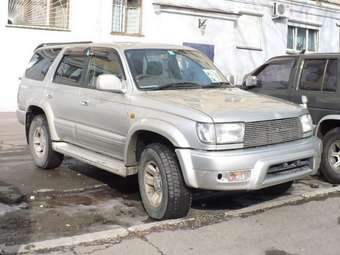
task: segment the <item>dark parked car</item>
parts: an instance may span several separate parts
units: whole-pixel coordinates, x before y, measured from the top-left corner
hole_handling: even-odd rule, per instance
[[[246,76],[243,82],[242,87],[253,92],[277,97],[300,104],[304,95],[308,100],[307,105],[312,117],[313,121],[316,126],[316,135],[322,139],[324,147],[321,166],[320,170],[324,177],[333,183],[340,183],[340,65],[338,64],[340,59],[340,53],[331,53],[327,54],[307,54],[279,56],[271,59]]]

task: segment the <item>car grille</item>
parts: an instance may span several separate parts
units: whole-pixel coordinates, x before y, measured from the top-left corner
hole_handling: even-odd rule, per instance
[[[245,124],[245,130],[244,147],[251,147],[268,145],[287,142],[297,140],[302,138],[302,129],[301,124],[298,118],[287,118],[289,119],[284,119],[264,121],[254,122],[249,122]]]

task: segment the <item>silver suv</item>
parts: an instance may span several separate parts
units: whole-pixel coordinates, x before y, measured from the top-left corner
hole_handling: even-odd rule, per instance
[[[45,169],[57,168],[62,162],[65,154],[121,176],[138,174],[139,188],[143,204],[149,216],[155,219],[185,217],[191,205],[193,189],[220,190],[256,190],[266,188],[274,192],[283,192],[291,186],[293,180],[315,173],[320,165],[321,142],[313,134],[313,126],[306,108],[266,96],[260,96],[232,87],[210,60],[198,51],[187,47],[155,44],[120,43],[114,44],[74,43],[70,44],[43,44],[36,49],[23,78],[18,93],[18,108],[17,115],[20,122],[25,125],[27,140],[36,165]]]

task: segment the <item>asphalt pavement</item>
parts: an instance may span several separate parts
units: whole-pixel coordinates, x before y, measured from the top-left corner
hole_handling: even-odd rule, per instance
[[[85,246],[81,245],[60,251],[51,252],[50,255],[75,255],[79,254],[102,255],[128,255],[133,254],[144,255],[205,255],[209,254],[220,255],[325,255],[338,255],[340,251],[340,244],[339,240],[340,232],[340,197],[334,197],[321,201],[315,201],[295,206],[287,206],[267,211],[263,213],[246,217],[242,217],[192,230],[179,230],[154,233],[136,238],[124,240],[117,244],[108,243],[101,245]]]

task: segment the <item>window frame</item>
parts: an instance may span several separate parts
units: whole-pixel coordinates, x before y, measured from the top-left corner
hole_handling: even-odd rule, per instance
[[[89,77],[88,73],[92,57],[95,56],[95,50],[98,49],[104,49],[110,51],[112,51],[117,55],[120,67],[121,67],[122,73],[122,81],[126,81],[126,75],[121,57],[119,53],[115,48],[105,47],[98,46],[97,48],[96,46],[90,48],[89,54],[87,62],[85,75],[84,80],[84,84],[83,88],[88,89],[100,91],[102,91],[103,90],[98,90],[95,86],[94,88],[89,86]],[[104,92],[108,92],[110,91],[106,91]]]
[[[339,90],[339,72],[340,68],[339,61],[339,57],[332,56],[328,56],[326,57],[310,57],[301,59],[301,61],[299,65],[300,69],[297,81],[297,86],[296,90],[311,93],[315,93],[334,94],[338,94]],[[301,81],[302,75],[304,68],[305,62],[309,60],[326,60],[326,63],[323,71],[321,89],[319,90],[311,90],[301,89]],[[325,77],[327,70],[329,60],[336,60],[337,62],[337,74],[336,91],[325,91],[324,89],[324,85]]]
[[[139,32],[137,33],[130,33],[126,32],[127,28],[127,23],[128,17],[129,16],[125,15],[124,30],[123,32],[113,31],[113,25],[114,11],[113,13],[114,8],[113,8],[115,0],[112,0],[111,17],[111,35],[122,35],[133,36],[142,37],[144,36],[142,32],[143,13],[144,5],[143,7],[144,0],[140,0],[141,2],[140,6],[139,25]],[[129,0],[123,0],[125,4],[124,12],[125,10],[126,12],[127,5],[127,1]]]
[[[287,38],[286,48],[286,52],[291,54],[295,54],[301,52],[299,49],[298,51],[296,47],[297,45],[297,31],[299,28],[304,29],[306,29],[306,45],[305,52],[308,53],[317,53],[319,50],[320,34],[320,30],[316,27],[306,26],[294,24],[288,24],[287,27],[287,33],[286,40]],[[309,51],[308,47],[309,39],[309,32],[310,30],[314,30],[316,32],[315,51]],[[288,37],[289,27],[292,27],[293,29],[293,49],[288,48]]]
[[[8,7],[7,10],[7,18],[6,27],[12,28],[16,28],[31,29],[42,30],[57,31],[70,32],[70,16],[71,0],[65,0],[68,1],[68,6],[66,16],[67,14],[67,23],[65,28],[61,27],[53,26],[49,25],[45,25],[23,24],[14,24],[9,23],[9,16]],[[46,19],[50,16],[50,12],[46,14]],[[7,0],[7,6],[9,6],[9,0]],[[46,0],[46,2],[48,1],[50,0]],[[47,11],[49,9],[48,7]]]
[[[81,88],[86,88],[87,86],[85,82],[85,79],[88,67],[89,61],[89,56],[88,52],[90,48],[88,47],[78,47],[76,48],[71,48],[67,49],[63,52],[59,62],[55,70],[52,78],[52,82],[53,84],[69,86]],[[81,76],[81,81],[79,84],[75,83],[63,83],[56,81],[56,76],[57,72],[65,57],[68,57],[66,56],[81,57],[85,57],[84,67],[83,72]],[[79,54],[78,51],[82,49],[84,54]]]

